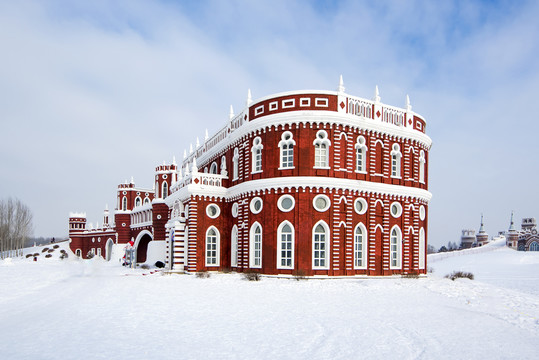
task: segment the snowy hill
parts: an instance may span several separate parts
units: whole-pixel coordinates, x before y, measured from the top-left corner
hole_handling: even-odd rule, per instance
[[[101,260],[67,260],[34,261],[17,259],[0,262],[0,336],[3,340],[2,359],[157,359],[173,357],[195,359],[436,359],[535,359],[539,357],[539,253],[523,253],[497,246],[491,246],[478,252],[460,252],[445,258],[429,256],[429,266],[434,270],[427,278],[415,279],[396,278],[376,279],[356,278],[300,281],[267,278],[251,283],[237,274],[213,274],[208,280],[184,275],[150,275],[142,270],[129,270]],[[459,279],[453,282],[442,277],[454,270],[472,271],[476,280]]]

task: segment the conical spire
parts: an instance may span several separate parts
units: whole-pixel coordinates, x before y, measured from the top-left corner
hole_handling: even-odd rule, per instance
[[[381,101],[381,98],[379,94],[379,90],[377,85],[376,84],[373,100],[378,103],[379,102]]]
[[[509,230],[509,232],[515,232],[516,230],[514,225],[514,221],[513,216],[514,216],[514,212],[512,210],[511,215],[511,220]]]
[[[232,120],[234,116],[234,112],[233,107],[234,106],[230,105],[229,118],[231,120]],[[250,89],[249,91],[248,99],[247,102],[248,100],[248,104],[249,106],[250,93]]]
[[[130,182],[130,184],[134,184],[134,178],[132,175]]]
[[[196,147],[197,149],[200,145],[199,137],[197,135],[196,140]]]
[[[190,145],[189,152],[190,154],[193,153],[193,146],[191,142]]]
[[[186,149],[184,149],[183,158],[185,159],[187,157],[187,153]]]
[[[405,107],[407,111],[412,111],[412,107],[410,103],[409,95],[406,95],[406,102]]]
[[[481,214],[481,221],[480,228],[478,232],[479,233],[483,233],[485,232],[484,227],[483,218],[483,214]]]
[[[208,130],[206,127],[205,132],[205,141],[207,141],[209,139]]]
[[[247,99],[246,101],[246,105],[249,106],[252,102],[252,98],[251,91],[252,90],[248,89]]]
[[[198,172],[197,162],[196,161],[196,157],[193,158],[192,168],[192,172],[193,174]]]
[[[343,78],[341,74],[340,76],[338,90],[338,92],[342,93],[346,90],[345,89],[343,82]]]
[[[173,157],[172,165],[173,164],[174,165],[178,165],[176,163],[176,159],[174,155]]]

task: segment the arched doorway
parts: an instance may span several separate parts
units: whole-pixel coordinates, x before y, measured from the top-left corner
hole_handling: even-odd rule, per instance
[[[142,263],[146,262],[147,256],[147,251],[149,242],[152,241],[153,237],[151,233],[149,231],[145,230],[144,229],[137,237],[134,246],[136,250],[136,262],[138,263]]]
[[[113,245],[114,243],[112,239],[110,238],[109,238],[106,243],[105,250],[106,254],[105,255],[106,261],[110,261],[111,259]]]

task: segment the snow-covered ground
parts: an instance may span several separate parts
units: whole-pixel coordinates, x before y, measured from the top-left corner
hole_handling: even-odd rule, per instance
[[[131,270],[101,260],[77,261],[72,256],[67,260],[49,259],[0,261],[0,334],[2,359],[357,359],[539,359],[539,253],[522,253],[495,245],[481,251],[452,255],[446,258],[429,257],[429,265],[434,271],[425,279],[343,279],[298,281],[264,277],[260,282],[250,282],[235,274],[213,274],[207,280],[193,276],[150,274],[149,270]],[[472,271],[476,279],[451,281],[442,277],[454,270]]]

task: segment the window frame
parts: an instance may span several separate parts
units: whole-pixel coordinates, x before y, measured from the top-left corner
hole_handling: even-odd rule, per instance
[[[364,224],[361,222],[356,225],[353,235],[354,239],[353,252],[354,250],[354,269],[367,269],[368,255],[368,233],[366,228]],[[358,249],[357,242],[358,244],[357,231],[360,230],[362,238],[361,241],[362,245],[361,249],[362,255],[360,259],[358,256]],[[358,260],[361,260],[361,265],[358,265]]]
[[[279,166],[278,170],[286,170],[295,168],[294,163],[294,148],[296,144],[291,131],[284,131],[278,144],[280,151]],[[286,138],[287,136],[291,136],[287,139]],[[282,160],[286,157],[285,161]]]
[[[262,227],[259,222],[254,222],[251,227],[249,234],[249,268],[262,268],[262,246],[263,236]],[[259,228],[260,232],[258,235],[256,232]],[[258,243],[259,248],[256,247]],[[257,259],[259,263],[256,264]]]
[[[217,228],[212,225],[207,230],[205,236],[205,267],[220,267],[220,234]],[[212,249],[208,250],[209,238],[209,234],[212,229],[215,233],[215,240],[215,250]],[[215,256],[209,256],[208,253],[210,251],[215,251]],[[208,262],[208,260],[215,258],[215,263]]]
[[[324,130],[320,130],[316,133],[316,137],[313,142],[314,150],[314,164],[313,169],[330,169],[329,162],[329,148],[331,145],[331,141],[329,140],[327,132]]]
[[[312,266],[313,270],[329,270],[330,266],[330,230],[328,225],[325,221],[321,220],[314,224],[312,231]],[[316,256],[316,252],[321,250],[316,248],[316,242],[322,243],[323,241],[317,240],[317,235],[322,234],[317,232],[317,228],[321,225],[324,230],[324,241],[323,239],[324,249],[324,257]],[[321,261],[319,260],[324,260],[324,265],[316,265],[316,260]]]
[[[295,240],[295,229],[292,223],[285,219],[279,226],[277,230],[277,269],[294,269]],[[290,249],[283,249],[283,229],[287,224],[290,228],[290,233],[286,232],[285,234],[290,234],[290,240],[287,239],[286,243],[290,243]],[[282,265],[283,258],[285,260],[290,260],[290,265]],[[290,256],[283,257],[282,254],[283,251],[287,252],[290,251]]]
[[[368,149],[366,145],[366,140],[364,136],[360,135],[357,138],[355,146],[356,152],[355,172],[358,173],[367,173],[367,165],[366,167],[367,153]],[[361,155],[361,165],[360,167],[359,163],[360,153]]]
[[[390,270],[398,270],[402,268],[402,231],[398,225],[394,225],[390,231],[390,250],[389,254],[390,256],[389,260]],[[393,259],[395,261],[395,265],[394,263]],[[392,247],[395,245],[395,248]],[[395,236],[394,234],[395,231]]]
[[[262,161],[262,150],[264,147],[262,143],[261,138],[258,136],[253,139],[253,146],[251,147],[252,159],[252,169],[251,173],[254,174],[263,172]]]

